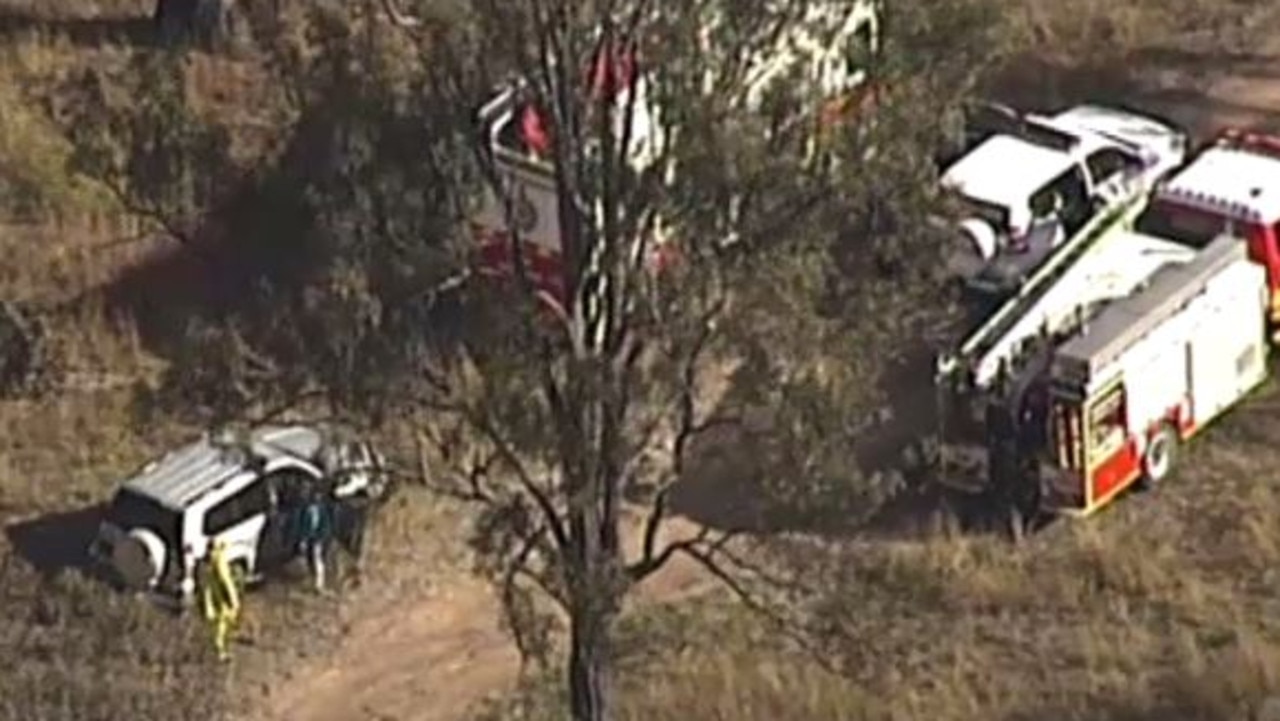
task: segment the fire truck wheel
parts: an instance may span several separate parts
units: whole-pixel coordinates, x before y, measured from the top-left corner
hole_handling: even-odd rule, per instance
[[[1178,435],[1170,425],[1164,425],[1151,439],[1143,458],[1144,484],[1149,487],[1157,485],[1167,478],[1175,466],[1178,448]]]

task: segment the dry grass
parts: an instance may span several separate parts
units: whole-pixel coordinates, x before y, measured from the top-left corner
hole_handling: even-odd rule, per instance
[[[1166,42],[1173,36],[1184,42],[1187,37],[1226,36],[1247,24],[1250,18],[1270,6],[1266,0],[1241,0],[1218,2],[1202,0],[1136,0],[1125,4],[1110,3],[1105,0],[1077,0],[1067,3],[1050,0],[1019,0],[1010,3],[1016,27],[1034,37],[1042,52],[1057,59],[1079,62],[1088,55],[1118,55],[1132,50]]]
[[[1272,392],[1201,440],[1179,482],[1158,497],[1130,499],[1092,522],[1057,527],[1023,550],[972,538],[835,550],[828,593],[814,603],[809,620],[826,628],[826,658],[846,671],[834,675],[788,647],[756,619],[720,602],[656,611],[631,620],[635,643],[622,674],[623,718],[650,721],[701,719],[781,721],[819,719],[1233,719],[1280,683],[1280,627],[1276,624],[1280,546],[1280,491],[1268,481],[1280,451],[1273,417],[1280,399]],[[248,691],[295,663],[297,655],[324,651],[357,609],[420,592],[425,578],[458,566],[459,512],[424,500],[411,488],[381,519],[372,537],[370,584],[344,601],[321,600],[283,584],[249,598],[252,643],[230,673],[211,673],[205,632],[191,619],[173,619],[68,571],[43,577],[16,553],[14,534],[0,535],[0,719],[124,719],[217,718],[227,709],[226,684]],[[49,84],[91,63],[118,63],[130,50],[110,43],[86,47],[76,18],[121,19],[147,12],[142,0],[74,4],[82,12],[55,11],[34,0],[0,0],[0,13],[66,13],[57,29],[23,27],[0,38],[0,194],[6,222],[54,217],[41,226],[10,224],[0,228],[0,297],[58,301],[100,284],[151,246],[113,242],[137,232],[137,223],[118,216],[99,191],[66,177],[67,146],[34,101]],[[140,428],[133,421],[129,388],[100,392],[73,392],[43,401],[0,401],[0,520],[11,532],[26,521],[77,511],[105,498],[120,475],[190,430],[170,425]],[[1014,11],[1024,34],[1062,60],[1118,52],[1176,30],[1232,27],[1241,11],[1262,3],[1146,0],[1127,4],[1025,0]],[[75,369],[146,380],[160,362],[147,356],[127,327],[108,324],[91,302],[52,323],[54,355]],[[192,66],[193,84],[212,112],[227,113],[254,83],[251,69],[202,59]],[[76,549],[81,526],[48,526]],[[564,717],[558,707],[537,692],[548,720]]]
[[[1188,447],[1181,473],[1156,494],[1132,494],[1090,521],[1061,521],[1021,547],[991,538],[938,536],[921,541],[865,541],[786,550],[780,557],[791,568],[801,568],[819,591],[792,607],[792,615],[818,645],[816,654],[798,651],[767,624],[725,599],[643,612],[627,621],[622,645],[621,718],[650,721],[705,719],[780,721],[816,719],[884,720],[1121,721],[1233,721],[1249,719],[1263,701],[1280,691],[1280,485],[1271,482],[1280,459],[1280,389],[1267,389]],[[515,701],[491,709],[491,718],[559,719],[565,710],[545,683],[535,683]]]
[[[389,605],[397,596],[421,593],[425,579],[459,564],[458,515],[409,488],[379,517],[369,536],[367,583],[360,591],[321,600],[292,583],[274,584],[248,596],[244,637],[236,665],[226,671],[215,666],[206,629],[194,617],[174,618],[139,600],[116,594],[77,571],[96,521],[93,506],[107,499],[120,479],[146,459],[196,431],[163,419],[158,425],[139,426],[132,384],[152,382],[164,362],[146,352],[128,320],[107,319],[94,293],[126,266],[164,245],[139,234],[144,225],[126,216],[98,189],[67,175],[70,148],[41,106],[56,83],[89,66],[120,67],[133,50],[116,42],[113,27],[149,13],[149,3],[135,0],[53,9],[44,3],[0,1],[0,252],[7,260],[0,272],[0,298],[29,301],[46,308],[74,301],[47,318],[47,354],[70,375],[73,386],[119,380],[106,390],[70,387],[38,400],[0,401],[0,587],[0,719],[44,720],[224,718],[305,657],[329,650],[352,617],[373,602]],[[255,76],[247,65],[197,56],[189,68],[191,86],[207,110],[252,131],[262,125],[265,102],[231,118]],[[37,15],[55,21],[41,26],[28,21]],[[399,449],[405,441],[392,433],[386,440]]]
[[[409,487],[379,517],[370,535],[368,583],[358,592],[334,599],[318,599],[295,584],[276,584],[248,597],[245,640],[237,665],[228,674],[213,668],[205,629],[193,618],[174,619],[142,602],[120,596],[75,570],[95,525],[91,508],[109,497],[119,479],[157,452],[197,431],[174,424],[140,427],[133,412],[134,390],[128,385],[104,391],[65,391],[48,399],[0,401],[0,521],[7,533],[0,537],[0,719],[173,718],[174,708],[188,709],[193,718],[221,718],[233,701],[251,698],[304,657],[325,653],[354,615],[403,596],[420,594],[427,579],[459,564],[458,515]],[[55,300],[65,292],[97,285],[110,270],[100,263],[102,238],[84,230],[52,234],[37,228],[0,235],[0,245],[11,257],[22,251],[29,262],[0,278],[0,296]],[[107,321],[91,301],[52,320],[48,351],[76,377],[106,376],[146,383],[163,363],[147,355],[126,325]],[[399,456],[407,442],[394,434],[387,439]]]

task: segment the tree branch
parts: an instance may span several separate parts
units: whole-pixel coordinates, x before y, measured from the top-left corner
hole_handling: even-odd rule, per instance
[[[382,5],[384,10],[391,20],[394,26],[404,29],[416,29],[423,25],[421,18],[405,14],[395,0],[381,0]]]
[[[675,550],[695,560],[709,573],[722,583],[745,607],[764,618],[794,643],[808,656],[825,670],[837,676],[843,676],[842,670],[830,660],[802,629],[797,628],[797,624],[759,598],[753,593],[730,572],[721,566],[716,559],[716,554],[723,551],[723,543],[708,551],[694,546],[682,546]]]
[[[655,511],[661,506],[665,509],[665,502],[655,505],[646,522],[642,544],[645,548],[640,558],[626,567],[626,574],[632,584],[641,582],[666,565],[676,553],[685,553],[705,547],[707,550],[701,552],[714,554],[738,534],[734,531],[717,533],[708,527],[702,527],[695,536],[668,543],[660,551],[656,550],[656,534],[660,527],[663,514]],[[712,541],[712,535],[718,536]]]
[[[95,178],[116,200],[125,212],[152,223],[160,229],[167,236],[186,246],[193,246],[193,238],[190,232],[180,226],[171,218],[157,209],[139,204],[126,189],[116,182],[103,178]]]
[[[528,659],[532,654],[533,649],[527,636],[528,629],[524,628],[516,616],[516,600],[517,578],[525,578],[529,580],[550,597],[563,605],[561,598],[562,594],[545,579],[526,568],[529,559],[547,533],[547,526],[541,526],[526,537],[512,559],[506,564],[500,584],[503,605],[507,612],[515,642],[523,661]]]
[[[562,552],[567,552],[570,542],[569,536],[560,513],[556,510],[549,491],[539,486],[529,474],[524,465],[506,440],[480,413],[472,412],[470,421],[494,446],[498,457],[516,476],[521,487],[533,500],[543,514],[546,525]]]
[[[458,482],[452,487],[434,483],[425,448],[426,442],[432,442],[439,448],[444,447],[441,443],[427,439],[425,433],[419,433],[417,438],[419,449],[419,471],[421,482],[434,493],[466,502],[494,504],[498,501],[485,484],[489,470],[496,461],[496,455],[490,455],[481,459],[478,452],[474,453],[465,470],[454,468],[454,475]]]

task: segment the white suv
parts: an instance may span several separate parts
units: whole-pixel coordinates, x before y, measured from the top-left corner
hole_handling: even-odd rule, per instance
[[[259,427],[242,436],[208,434],[151,462],[123,483],[111,503],[89,552],[115,579],[131,589],[151,593],[156,600],[184,605],[193,598],[196,564],[207,555],[213,538],[226,540],[229,562],[248,581],[258,580],[263,570],[290,560],[296,553],[288,525],[307,488],[323,486],[332,477],[339,495],[380,494],[386,482],[382,457],[366,442],[330,443],[326,433],[316,428],[295,425]]]
[[[1128,111],[1082,104],[1051,116],[1018,113],[1007,108],[997,114],[999,126],[946,168],[940,180],[945,194],[958,212],[958,230],[963,237],[948,260],[952,273],[997,293],[1011,293],[1066,240],[1085,230],[1098,217],[1143,196],[1160,180],[1185,162],[1188,142],[1185,133],[1158,120]]]

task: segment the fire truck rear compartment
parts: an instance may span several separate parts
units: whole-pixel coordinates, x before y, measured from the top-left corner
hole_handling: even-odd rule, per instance
[[[1051,373],[1054,392],[1051,434],[1053,442],[1045,454],[1058,480],[1067,472],[1080,481],[1084,495],[1083,512],[1096,510],[1150,470],[1144,463],[1152,439],[1169,427],[1176,438],[1189,436],[1229,408],[1266,377],[1266,292],[1265,269],[1247,260],[1244,242],[1224,236],[1200,253],[1193,262],[1160,270],[1142,291],[1107,308],[1084,332],[1057,349]]]

